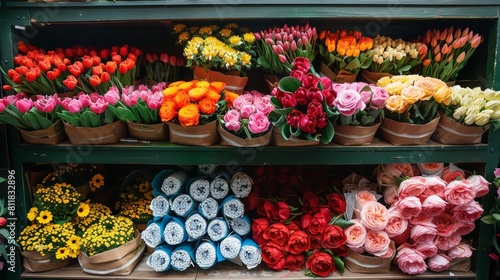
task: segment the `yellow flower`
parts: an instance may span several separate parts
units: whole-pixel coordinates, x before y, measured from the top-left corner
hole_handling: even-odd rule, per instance
[[[81,243],[81,239],[80,237],[75,235],[70,238],[67,243],[67,247],[71,249],[72,250],[79,250]]]
[[[59,248],[56,253],[56,259],[61,259],[61,260],[65,259],[69,256],[69,252],[70,250],[68,248],[64,247],[63,248]]]
[[[207,26],[203,26],[205,27],[201,27],[199,30],[199,33],[205,35],[211,35],[213,31],[211,27]]]
[[[228,37],[232,35],[233,33],[234,32],[230,29],[225,28],[223,29],[219,32],[222,37]]]
[[[29,221],[33,221],[36,217],[38,214],[38,208],[36,207],[32,207],[29,211],[27,215],[27,217]]]
[[[233,45],[238,46],[242,44],[243,43],[241,37],[236,35],[234,36],[232,36],[229,38],[229,42]]]
[[[90,210],[90,209],[89,205],[85,203],[81,203],[77,211],[77,215],[80,217],[85,217],[89,214]]]
[[[243,34],[243,37],[244,41],[251,44],[252,43],[255,41],[255,36],[254,34],[249,32],[250,33],[247,33]]]
[[[98,189],[98,188],[102,187],[105,183],[103,175],[99,174],[97,174],[93,176],[90,182],[90,185]]]
[[[52,221],[53,217],[51,212],[46,210],[43,211],[42,210],[37,218],[36,218],[39,223],[42,224],[46,224]]]
[[[173,29],[175,33],[178,33],[186,29],[187,26],[184,24],[178,24],[174,25]]]

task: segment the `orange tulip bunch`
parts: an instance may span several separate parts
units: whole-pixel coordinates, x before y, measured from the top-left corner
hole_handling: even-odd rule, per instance
[[[338,30],[334,32],[324,30],[319,35],[320,43],[320,53],[322,56],[326,65],[333,70],[345,70],[357,75],[361,69],[365,69],[370,65],[371,60],[368,56],[367,52],[373,48],[373,38],[363,36],[361,32],[355,31]]]
[[[212,82],[193,80],[191,81],[179,81],[172,83],[163,91],[164,99],[159,112],[161,118],[163,122],[171,121],[176,122],[185,127],[206,124],[216,119],[217,113],[222,113],[227,107],[238,95],[229,91],[224,90],[225,82]]]
[[[458,73],[466,64],[468,60],[482,41],[482,36],[475,34],[467,28],[461,30],[450,27],[443,30],[428,30],[421,40],[424,43],[428,46],[429,50],[427,57],[423,62],[422,75],[438,78],[446,82],[456,80]]]

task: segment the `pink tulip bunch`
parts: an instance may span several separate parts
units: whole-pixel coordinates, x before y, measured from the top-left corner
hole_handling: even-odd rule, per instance
[[[0,122],[10,124],[21,129],[30,130],[39,130],[48,128],[58,120],[57,113],[61,110],[60,101],[58,95],[56,94],[49,96],[38,95],[28,98],[21,94],[17,94],[15,95],[10,95],[0,99]]]
[[[428,53],[427,58],[423,60],[423,64],[422,75],[441,79],[443,82],[456,80],[458,73],[466,64],[468,60],[482,41],[482,37],[478,34],[475,34],[467,28],[462,30],[451,27],[441,30],[428,30],[420,40],[428,46]]]
[[[117,87],[111,87],[107,93],[102,97],[111,105],[109,108],[115,115],[119,119],[127,123],[127,121],[146,124],[155,124],[161,122],[158,111],[161,106],[164,97],[162,92],[166,87],[166,82],[161,82],[150,89],[145,85],[139,85],[137,89],[132,86],[124,87],[121,93],[121,95]]]
[[[156,54],[146,54],[146,63],[145,67],[146,73],[146,80],[150,80],[158,82],[173,82],[178,80],[179,73],[181,68],[185,66],[185,61],[184,57],[179,57],[165,53],[161,53],[159,56]]]
[[[271,127],[271,123],[269,119],[269,115],[274,109],[274,105],[270,103],[271,95],[265,95],[257,91],[253,90],[244,93],[236,98],[233,102],[233,106],[228,110],[220,121],[227,130],[236,135],[242,138],[251,138],[262,134],[268,132]]]
[[[283,27],[275,27],[255,33],[255,37],[258,43],[258,63],[267,73],[282,76],[289,74],[292,69],[292,63],[296,57],[306,57],[310,62],[314,60],[316,53],[315,45],[318,35],[315,27],[306,24],[302,26],[297,25],[293,26],[284,25]]]
[[[59,117],[66,122],[75,126],[90,127],[99,127],[114,122],[116,119],[115,115],[110,110],[106,110],[110,107],[108,101],[101,95],[95,92],[88,94],[81,92],[77,95],[72,97],[67,97],[61,100],[62,111],[57,113]]]

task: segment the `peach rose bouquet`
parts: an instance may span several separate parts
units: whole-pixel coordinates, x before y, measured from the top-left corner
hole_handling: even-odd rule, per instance
[[[436,78],[424,77],[417,75],[403,75],[401,76],[383,77],[377,83],[377,85],[385,88],[390,95],[386,102],[386,116],[399,122],[406,122],[412,124],[424,124],[433,120],[437,115],[438,105],[441,104],[446,106],[450,104],[452,99],[452,89],[442,81]]]

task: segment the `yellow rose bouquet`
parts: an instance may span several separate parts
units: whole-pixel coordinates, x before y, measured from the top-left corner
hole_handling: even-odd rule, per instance
[[[436,78],[424,77],[417,75],[397,75],[399,76],[383,77],[378,81],[377,85],[386,89],[390,96],[386,101],[386,117],[390,118],[399,122],[404,122],[412,124],[424,124],[429,122],[437,117],[438,104],[448,105],[451,103],[452,93],[451,88],[447,86],[444,82]]]

